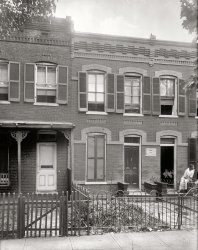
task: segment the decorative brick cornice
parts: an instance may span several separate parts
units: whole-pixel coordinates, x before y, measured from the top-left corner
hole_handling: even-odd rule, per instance
[[[84,52],[76,52],[75,50],[74,55],[74,57],[79,58],[99,59],[103,60],[120,61],[135,62],[142,63],[146,63],[150,64],[151,59],[139,56],[120,55],[116,54],[106,54],[102,53]],[[195,64],[194,60],[176,59],[158,58],[152,58],[152,64],[157,64],[172,65],[176,65],[180,66],[184,65],[185,66],[194,67],[195,65]]]

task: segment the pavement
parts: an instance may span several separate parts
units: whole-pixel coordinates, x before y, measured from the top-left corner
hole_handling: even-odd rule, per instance
[[[9,240],[0,240],[0,250],[152,250],[198,250],[198,231],[194,229],[190,230],[176,230],[166,231],[144,232],[122,233],[111,233],[100,235],[81,236],[61,237],[37,238],[11,239]]]

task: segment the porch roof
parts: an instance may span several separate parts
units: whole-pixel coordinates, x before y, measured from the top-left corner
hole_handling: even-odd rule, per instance
[[[45,121],[30,121],[12,120],[0,120],[0,128],[20,128],[41,129],[72,129],[76,126],[72,123],[65,122]]]

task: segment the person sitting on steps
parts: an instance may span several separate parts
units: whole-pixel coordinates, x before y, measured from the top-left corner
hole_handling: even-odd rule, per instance
[[[179,191],[182,192],[187,192],[187,186],[189,182],[191,182],[195,171],[194,166],[195,165],[191,164],[190,163],[189,168],[186,169],[183,176],[181,178],[179,187]]]

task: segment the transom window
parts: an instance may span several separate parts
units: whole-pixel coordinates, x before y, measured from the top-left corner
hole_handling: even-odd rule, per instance
[[[56,103],[56,94],[57,89],[56,72],[56,66],[54,65],[44,65],[40,64],[42,65],[37,65],[37,71],[36,90],[36,100],[37,102],[48,103]]]
[[[96,133],[89,133],[87,139],[87,180],[90,181],[104,181],[105,177],[105,136],[104,134]]]
[[[139,76],[125,76],[125,113],[140,113],[141,111],[141,77]]]
[[[168,76],[164,76],[160,78],[160,99],[161,111],[161,115],[176,115],[176,107],[177,109],[176,101],[177,103],[175,96],[176,98],[176,93],[175,95],[176,89],[176,79],[173,77]]]
[[[8,63],[1,63],[0,61],[0,101],[8,101],[8,93],[9,87],[8,70]]]
[[[104,111],[105,103],[105,77],[104,73],[99,72],[95,71],[97,72],[89,72],[88,75],[88,110],[91,111],[99,111],[103,112]]]

